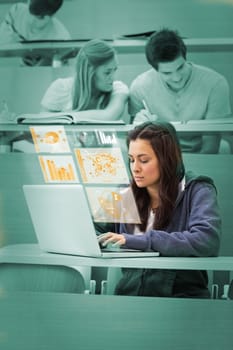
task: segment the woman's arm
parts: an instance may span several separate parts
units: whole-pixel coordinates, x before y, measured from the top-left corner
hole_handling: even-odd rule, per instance
[[[114,82],[114,89],[111,95],[110,100],[106,108],[102,109],[96,109],[81,111],[76,111],[76,113],[78,120],[105,120],[115,120],[120,119],[125,109],[126,104],[128,100],[128,87],[124,84],[120,82]],[[59,112],[64,111],[70,111],[72,107],[71,104],[71,93],[72,79],[57,79],[50,85],[45,94],[43,98],[41,103],[42,107],[42,111]]]
[[[128,95],[124,93],[117,93],[112,96],[111,97],[108,105],[103,109],[99,109],[80,111],[76,112],[78,117],[78,120],[82,119],[83,120],[87,120],[88,122],[88,119],[93,120],[99,121],[104,120],[116,120],[120,119],[125,109],[126,104],[128,99]]]
[[[107,120],[112,121],[120,119],[125,109],[125,106],[127,102],[128,97],[126,94],[122,93],[118,93],[111,97],[111,98],[108,105],[105,109],[97,109],[81,111],[75,111],[75,113],[74,118],[76,114],[78,123],[81,120],[94,120],[99,121],[103,120],[103,121]],[[60,112],[60,110],[54,106],[54,108],[47,108],[43,105],[41,111],[48,112]],[[75,118],[74,120],[76,123]]]
[[[159,251],[163,256],[214,256],[218,255],[220,243],[221,227],[221,220],[219,214],[219,210],[217,202],[215,188],[209,184],[199,183],[195,184],[195,189],[192,190],[192,196],[189,209],[185,213],[177,207],[173,222],[169,227],[167,231],[159,230],[150,230],[141,235],[137,235],[127,232],[127,227],[121,224],[120,234],[110,232],[101,238],[101,242],[110,243],[116,243],[116,245],[124,245],[124,247],[132,249]],[[184,220],[183,229],[179,229],[179,224]]]
[[[114,81],[113,85],[113,89],[108,105],[103,109],[94,109],[90,110],[80,111],[77,112],[78,118],[80,118],[83,120],[89,120],[87,119],[96,120],[119,120],[124,112],[126,104],[128,100],[129,92],[127,85],[120,81]]]
[[[177,207],[173,219],[173,223],[169,226],[167,231],[159,230],[150,230],[139,236],[128,234],[124,234],[127,248],[158,251],[165,256],[197,256],[201,257],[210,256],[217,256],[219,251],[221,231],[221,220],[218,207],[215,188],[212,185],[200,182],[196,184],[192,191],[190,203],[190,208],[185,212]],[[179,225],[181,221],[185,223],[180,225]],[[182,226],[182,229],[178,228]]]

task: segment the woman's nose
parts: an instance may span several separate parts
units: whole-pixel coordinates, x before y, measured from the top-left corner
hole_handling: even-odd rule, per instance
[[[140,169],[139,165],[137,161],[133,161],[135,162],[132,164],[132,171],[135,172],[139,172],[140,170]]]
[[[114,75],[112,75],[114,74],[110,75],[108,81],[109,83],[113,83],[114,79]]]

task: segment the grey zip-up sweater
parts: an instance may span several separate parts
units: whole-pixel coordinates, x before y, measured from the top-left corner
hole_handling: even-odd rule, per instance
[[[135,249],[159,251],[161,256],[185,257],[200,257],[217,256],[219,251],[221,231],[221,221],[217,199],[217,193],[213,181],[209,177],[203,176],[195,176],[192,172],[187,172],[185,178],[185,189],[179,193],[171,222],[165,230],[150,230],[141,235],[133,235],[134,226],[121,224],[119,233],[123,233],[126,239],[126,247]],[[209,297],[209,292],[207,288],[208,280],[206,271],[147,269],[123,269],[124,274],[116,289],[116,294],[133,295],[164,296],[197,297]]]

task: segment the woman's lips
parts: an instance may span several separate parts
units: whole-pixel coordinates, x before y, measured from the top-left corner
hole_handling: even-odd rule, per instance
[[[136,182],[141,181],[145,178],[141,177],[134,177],[134,178]]]

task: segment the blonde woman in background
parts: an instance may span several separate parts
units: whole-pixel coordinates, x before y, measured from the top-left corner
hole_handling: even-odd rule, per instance
[[[57,112],[74,110],[79,112],[77,116],[85,120],[115,120],[120,119],[124,111],[128,98],[128,88],[123,82],[114,80],[115,73],[117,69],[117,60],[116,53],[113,47],[103,40],[94,39],[87,42],[80,50],[77,56],[76,67],[76,74],[72,77],[64,78],[60,78],[56,80],[50,85],[42,99],[41,104],[44,111]]]

